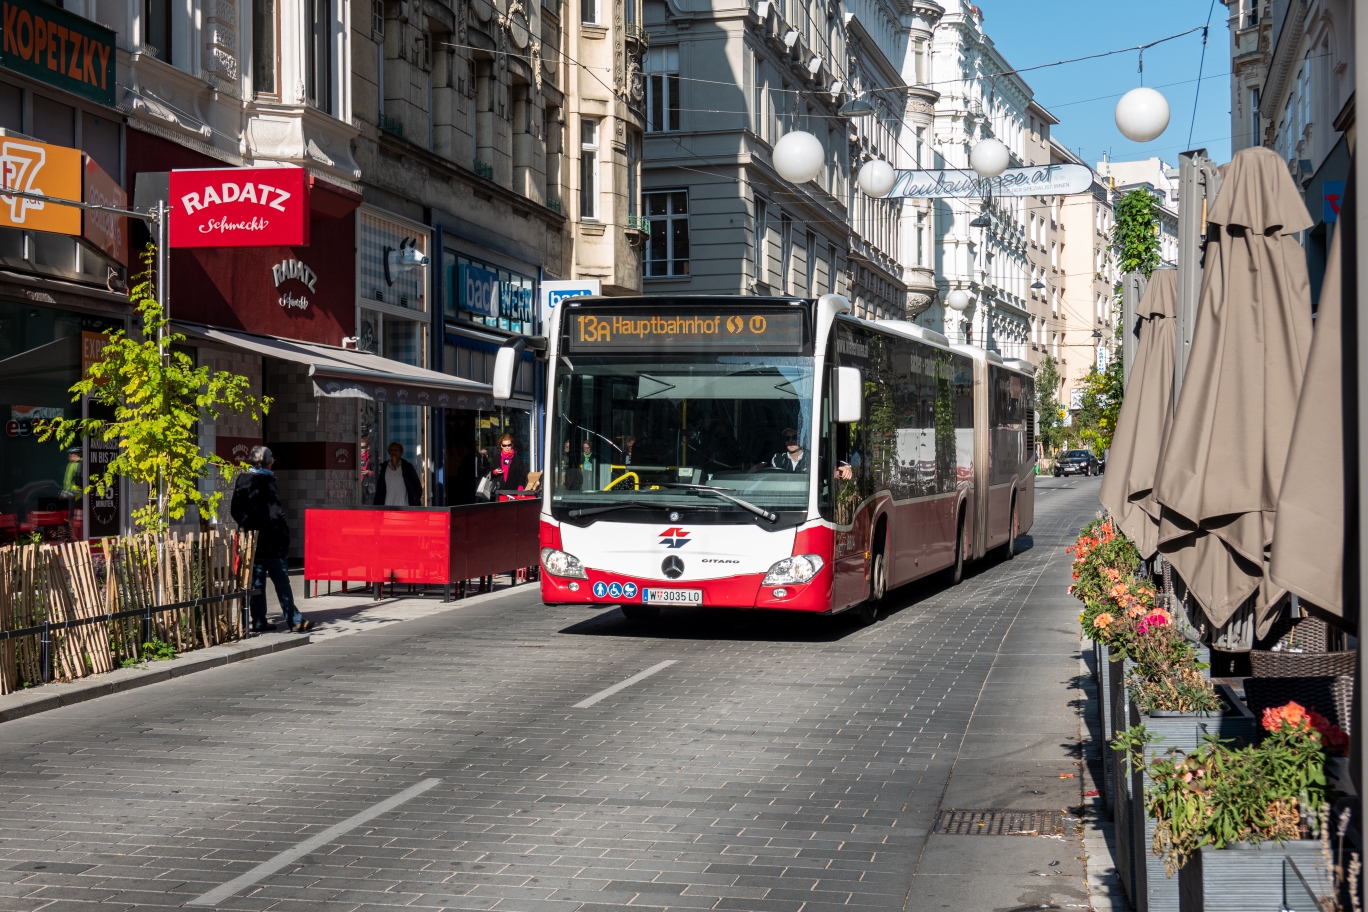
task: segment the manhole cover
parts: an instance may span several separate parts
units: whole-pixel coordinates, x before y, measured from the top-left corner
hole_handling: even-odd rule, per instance
[[[1065,836],[1077,825],[1078,818],[1059,810],[958,809],[942,809],[938,813],[933,833],[955,835],[1018,835],[1025,836],[1056,835]]]

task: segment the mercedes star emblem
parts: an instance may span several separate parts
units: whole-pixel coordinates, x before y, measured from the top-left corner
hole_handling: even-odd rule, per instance
[[[677,579],[684,573],[684,563],[679,557],[671,555],[662,562],[662,570],[666,577],[670,579]]]
[[[678,522],[680,517],[680,513],[671,511],[669,514],[669,520],[672,522]]]

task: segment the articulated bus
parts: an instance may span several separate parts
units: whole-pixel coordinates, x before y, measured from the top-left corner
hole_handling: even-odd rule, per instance
[[[886,590],[941,571],[957,584],[966,563],[995,551],[1008,558],[1033,517],[1035,432],[1033,368],[905,322],[856,320],[843,296],[825,295],[818,299],[735,297],[570,298],[556,306],[547,341],[550,366],[541,524],[542,596],[547,605],[619,606],[629,618],[653,618],[666,606],[685,606],[837,613],[853,609],[864,623],[873,622]]]

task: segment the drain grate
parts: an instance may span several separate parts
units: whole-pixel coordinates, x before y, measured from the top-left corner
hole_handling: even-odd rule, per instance
[[[943,809],[938,812],[933,833],[955,835],[1017,835],[1026,836],[1055,835],[1064,836],[1074,829],[1079,819],[1060,810],[959,809]]]

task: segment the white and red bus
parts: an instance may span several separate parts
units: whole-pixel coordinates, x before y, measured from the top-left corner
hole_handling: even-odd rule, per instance
[[[631,618],[655,617],[663,606],[692,606],[832,613],[853,609],[872,622],[886,590],[941,571],[958,583],[965,563],[995,550],[1008,558],[1034,516],[1034,368],[904,322],[855,320],[844,297],[826,294],[817,300],[743,297],[570,298],[559,303],[548,331],[549,387],[541,528],[542,595],[546,604],[618,605]]]

